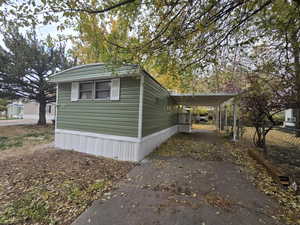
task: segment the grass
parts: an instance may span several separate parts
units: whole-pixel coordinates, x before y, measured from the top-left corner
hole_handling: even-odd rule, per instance
[[[275,128],[268,133],[266,139],[268,145],[271,145],[285,147],[295,147],[300,146],[300,137],[295,137],[295,135],[289,132],[282,131]],[[243,140],[250,142],[251,142],[255,131],[256,130],[252,127],[245,127],[244,130],[243,136]]]
[[[0,217],[0,223],[6,224],[10,224],[17,223],[21,218],[24,222],[25,221],[29,219],[36,222],[39,222],[47,224],[53,224],[51,220],[48,215],[49,213],[49,205],[47,201],[41,201],[40,197],[40,193],[38,190],[34,190],[21,196],[21,198],[15,200],[6,207],[4,212]]]
[[[93,200],[97,199],[110,184],[110,181],[98,180],[84,188],[82,188],[80,184],[70,180],[65,180],[63,183],[57,186],[58,190],[56,191],[50,191],[40,186],[36,186],[30,191],[25,193],[18,198],[7,204],[2,214],[0,214],[0,224],[17,224],[22,223],[25,221],[30,221],[30,223],[45,224],[59,224],[59,219],[55,217],[55,213],[59,213],[62,209],[63,206],[70,206],[64,210],[67,215],[68,210],[77,210],[85,207]],[[63,203],[57,200],[57,197],[63,199]]]
[[[0,117],[0,120],[18,120],[20,118],[10,118]]]
[[[30,144],[31,146],[43,143],[51,142],[53,139],[53,126],[48,125],[48,126],[43,127],[34,125],[29,125],[23,126],[25,125],[21,126],[15,126],[1,127],[0,134],[0,151],[9,149],[14,148],[19,148],[24,146]]]

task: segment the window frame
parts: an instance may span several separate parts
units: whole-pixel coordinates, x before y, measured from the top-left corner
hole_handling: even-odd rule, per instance
[[[88,101],[92,100],[101,101],[111,101],[111,99],[112,79],[99,79],[97,80],[87,81],[83,81],[79,82],[78,95],[78,100],[80,101],[84,101],[88,100]],[[109,91],[110,93],[109,98],[96,98],[96,83],[98,83],[99,82],[110,82],[110,87]],[[87,99],[82,99],[80,93],[85,91],[81,91],[80,89],[80,85],[82,84],[86,84],[87,83],[92,83],[92,97]]]
[[[78,100],[93,100],[94,98],[94,81],[81,81],[83,82],[79,82],[78,93]],[[81,91],[80,89],[80,85],[83,84],[87,84],[89,83],[93,84],[92,85],[91,93],[92,92],[91,98],[83,99],[81,97],[80,93],[83,92],[87,92],[85,91]]]
[[[94,100],[106,101],[110,101],[111,99],[111,95],[112,83],[112,79],[106,79],[104,80],[94,80]],[[96,83],[100,83],[103,82],[109,82],[110,84],[109,94],[109,98],[96,98],[96,91],[97,91],[96,87]]]

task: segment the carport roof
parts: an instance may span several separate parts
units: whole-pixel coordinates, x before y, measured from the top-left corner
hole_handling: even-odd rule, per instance
[[[179,105],[192,106],[217,106],[234,97],[238,95],[237,93],[199,93],[197,94],[171,94],[171,95]]]

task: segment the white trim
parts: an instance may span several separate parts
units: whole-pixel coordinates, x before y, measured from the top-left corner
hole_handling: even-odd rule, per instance
[[[81,135],[89,137],[103,138],[107,139],[123,141],[126,141],[139,143],[141,140],[137,138],[125,136],[110,135],[106,134],[100,134],[96,133],[86,132],[71,130],[60,129],[56,129],[55,132],[58,133],[63,133],[77,135]]]
[[[110,94],[110,100],[114,101],[118,101],[120,98],[120,84],[121,86],[120,78],[115,78],[117,79],[111,79]]]
[[[86,153],[120,160],[131,161],[139,161],[141,160],[150,153],[162,143],[178,131],[178,128],[176,124],[175,126],[159,131],[153,134],[147,136],[141,139],[131,137],[102,134],[69,130],[59,129],[55,129],[55,147],[62,149],[66,149],[73,150]]]
[[[220,92],[218,93],[193,93],[195,94],[191,93],[188,93],[184,94],[174,93],[170,94],[171,96],[176,97],[197,97],[197,96],[201,97],[205,97],[214,96],[219,97],[220,95],[220,97],[224,96],[233,97],[238,95],[240,93],[228,93]]]
[[[55,112],[55,119],[54,117],[55,121],[55,129],[57,129],[57,122],[58,124],[57,119],[58,103],[58,87],[59,89],[58,84],[56,84],[56,97]]]
[[[71,85],[71,102],[78,101],[80,93],[79,88],[80,90],[80,83],[78,82],[72,82]]]
[[[237,107],[236,103],[233,103],[233,141],[237,141]]]
[[[120,71],[117,75],[111,75],[109,71],[108,73],[102,73],[102,75],[100,76],[97,74],[93,76],[89,77],[69,78],[68,78],[57,80],[54,79],[49,81],[52,83],[64,83],[75,82],[88,81],[92,80],[107,79],[121,78],[128,77],[133,77],[138,76],[140,75],[136,72],[129,72],[131,73],[126,72],[125,71],[123,75]]]
[[[75,70],[86,67],[95,66],[114,66],[113,64],[103,63],[89,63],[91,64],[86,64],[75,66],[65,70],[57,72],[54,74],[50,76],[50,77],[62,74],[63,73],[70,71]],[[139,65],[135,64],[121,64],[121,68],[123,66],[129,66],[136,67]]]
[[[222,112],[221,103],[218,107],[219,113],[219,131],[223,130],[222,129]]]
[[[170,129],[172,129],[176,128],[176,130],[178,125],[175,125],[171,127],[165,129],[149,135],[142,138],[141,141],[142,142],[146,141],[156,136],[157,135],[158,135],[162,134],[166,132]]]
[[[140,83],[140,87],[139,104],[139,111],[138,128],[138,138],[142,139],[142,129],[143,113],[143,102],[144,86],[144,74],[141,75]]]

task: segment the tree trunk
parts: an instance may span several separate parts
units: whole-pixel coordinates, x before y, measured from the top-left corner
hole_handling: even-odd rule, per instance
[[[291,39],[292,48],[294,60],[295,77],[295,81],[296,99],[296,130],[297,128],[296,135],[298,137],[300,137],[300,46],[298,42],[297,33],[296,31],[292,36]]]
[[[266,135],[265,131],[263,131],[262,143],[263,153],[264,151],[264,156],[267,157],[268,155],[268,151],[266,143],[266,137],[267,133]]]
[[[42,101],[39,102],[39,116],[38,125],[46,125],[46,102],[42,100]]]

